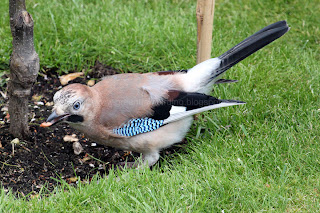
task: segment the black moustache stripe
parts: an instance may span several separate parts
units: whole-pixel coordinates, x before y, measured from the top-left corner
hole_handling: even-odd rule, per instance
[[[67,121],[75,123],[79,122],[83,122],[84,120],[83,116],[77,115],[72,115],[68,117],[67,120]]]

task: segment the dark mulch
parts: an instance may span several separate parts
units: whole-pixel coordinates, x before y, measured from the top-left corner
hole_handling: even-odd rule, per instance
[[[60,183],[54,179],[64,180],[71,185],[76,185],[78,178],[82,181],[87,182],[94,175],[98,173],[103,176],[119,162],[128,161],[132,161],[139,155],[135,153],[126,152],[108,147],[105,147],[87,139],[84,135],[71,128],[66,124],[60,123],[55,126],[48,128],[42,128],[38,126],[44,122],[51,112],[52,106],[50,106],[54,93],[62,88],[57,73],[52,70],[48,70],[44,73],[40,74],[32,92],[32,97],[30,97],[30,127],[31,135],[29,139],[21,141],[19,144],[13,146],[11,142],[14,138],[9,132],[9,124],[6,118],[7,112],[0,112],[0,183],[6,190],[10,189],[18,195],[25,196],[29,194],[37,194],[44,186],[48,191],[52,191],[55,185]],[[104,76],[118,73],[118,71],[97,61],[91,72],[86,76],[75,79],[68,83],[81,83],[85,84],[91,79],[99,79]],[[63,136],[75,134],[84,150],[80,155],[74,155],[73,142],[64,142]],[[0,108],[2,109],[7,104],[7,100],[0,96]],[[164,152],[168,154],[177,150],[169,149]]]

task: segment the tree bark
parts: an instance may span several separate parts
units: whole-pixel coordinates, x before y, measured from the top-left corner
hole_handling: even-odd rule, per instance
[[[29,135],[28,120],[28,100],[30,96],[32,87],[36,80],[39,69],[39,58],[37,53],[35,52],[33,38],[33,20],[30,14],[26,10],[24,0],[9,0],[10,25],[13,38],[13,51],[10,60],[10,79],[8,83],[9,104],[10,124],[10,133],[16,137],[23,138]]]
[[[202,62],[210,58],[211,58],[211,52],[212,36],[213,24],[214,10],[215,0],[198,0],[197,5],[196,13],[197,19],[197,64]]]

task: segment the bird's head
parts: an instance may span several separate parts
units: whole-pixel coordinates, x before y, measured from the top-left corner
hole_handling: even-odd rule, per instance
[[[67,86],[55,93],[53,100],[54,100],[53,112],[48,118],[46,122],[41,125],[44,127],[50,126],[59,122],[64,121],[73,124],[80,124],[89,118],[92,111],[92,92],[90,88],[84,85],[80,84],[72,84]]]

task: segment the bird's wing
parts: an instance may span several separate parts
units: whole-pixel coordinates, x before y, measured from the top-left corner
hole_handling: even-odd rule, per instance
[[[244,104],[244,102],[231,100],[221,100],[211,96],[199,93],[191,93],[175,90],[169,90],[166,97],[163,101],[153,105],[152,108],[152,113],[148,116],[142,116],[138,118],[133,118],[129,120],[125,123],[113,129],[113,134],[128,137],[156,130],[162,126],[172,122],[177,121],[195,114],[212,109],[236,105]]]

